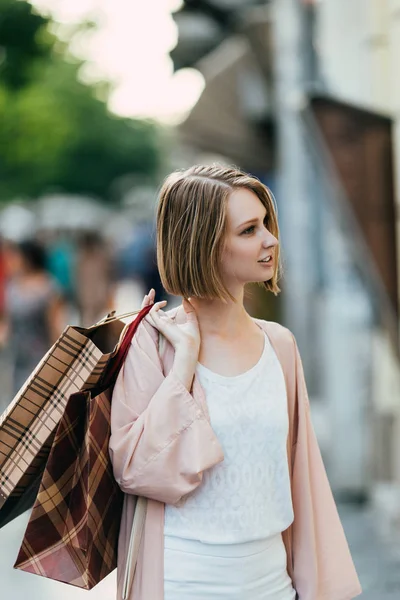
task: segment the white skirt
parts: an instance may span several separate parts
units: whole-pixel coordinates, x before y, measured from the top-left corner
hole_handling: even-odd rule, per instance
[[[243,543],[222,545],[208,544],[193,540],[170,536],[165,536],[164,549],[164,600],[235,600],[295,600],[296,594],[286,568],[286,552],[281,533],[266,539]]]

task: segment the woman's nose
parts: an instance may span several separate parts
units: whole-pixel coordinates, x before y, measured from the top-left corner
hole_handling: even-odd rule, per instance
[[[274,247],[278,245],[279,243],[278,239],[272,234],[269,232],[268,232],[265,237],[263,242],[263,246],[267,248],[272,246]]]

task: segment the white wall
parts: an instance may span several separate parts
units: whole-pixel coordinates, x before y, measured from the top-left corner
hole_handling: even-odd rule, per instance
[[[367,48],[367,40],[368,20],[366,8],[368,0],[321,0],[318,4],[318,14],[317,18],[318,28],[318,47],[320,55],[323,76],[328,87],[336,96],[350,103],[365,104],[371,102],[371,86],[372,86],[369,56]]]

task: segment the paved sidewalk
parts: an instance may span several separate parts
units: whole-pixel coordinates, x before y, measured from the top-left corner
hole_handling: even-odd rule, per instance
[[[367,508],[345,504],[338,506],[339,511],[357,571],[360,579],[363,592],[358,598],[362,600],[400,600],[400,542],[396,547],[382,541],[374,528],[372,512]]]

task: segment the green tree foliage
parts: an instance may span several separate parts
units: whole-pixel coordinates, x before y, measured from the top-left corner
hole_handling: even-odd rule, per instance
[[[32,6],[27,2],[12,0],[0,0],[0,45],[1,49],[0,62],[0,76],[3,83],[12,89],[18,89],[26,85],[29,79],[29,71],[35,59],[49,57],[54,40],[47,32],[48,19],[34,12]]]
[[[154,124],[144,120],[119,118],[111,114],[97,87],[85,85],[77,79],[80,63],[71,60],[66,51],[55,50],[60,44],[48,29],[49,21],[36,13],[25,0],[0,0],[0,201],[5,202],[18,195],[36,196],[50,189],[76,193],[89,193],[110,200],[110,187],[118,177],[132,173],[152,177],[157,173],[160,162],[159,128]]]

